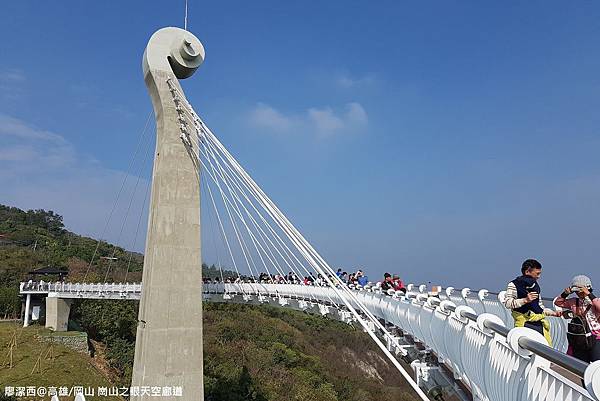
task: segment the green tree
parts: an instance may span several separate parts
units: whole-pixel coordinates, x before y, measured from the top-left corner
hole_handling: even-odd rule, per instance
[[[0,287],[0,317],[9,318],[16,318],[19,316],[21,308],[21,301],[19,297],[19,292],[17,286],[12,286],[10,287]]]

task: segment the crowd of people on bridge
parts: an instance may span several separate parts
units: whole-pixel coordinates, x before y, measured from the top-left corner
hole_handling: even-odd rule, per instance
[[[391,295],[391,290],[406,293],[406,288],[403,282],[398,275],[392,275],[389,273],[385,273],[382,281],[372,283],[362,269],[358,269],[354,272],[349,273],[341,268],[338,268],[335,275],[328,275],[326,279],[323,275],[315,273],[310,273],[303,277],[293,272],[286,274],[272,274],[263,272],[256,276],[239,275],[235,276],[217,276],[213,278],[207,277],[203,279],[205,284],[234,283],[252,283],[275,284],[290,284],[320,286],[329,286],[331,282],[336,285],[346,285],[352,288],[372,288],[381,289],[384,294]]]
[[[541,287],[539,282],[542,272],[542,266],[540,262],[534,259],[528,259],[523,262],[520,275],[508,283],[504,301],[505,307],[511,310],[515,327],[526,327],[536,331],[544,336],[549,345],[553,345],[549,330],[551,323],[547,318],[552,316],[570,319],[568,326],[567,335],[569,346],[567,353],[578,359],[587,362],[592,362],[600,360],[600,299],[594,295],[592,282],[590,278],[584,275],[577,275],[572,278],[569,285],[552,301],[559,310],[554,310],[545,306],[541,297]]]

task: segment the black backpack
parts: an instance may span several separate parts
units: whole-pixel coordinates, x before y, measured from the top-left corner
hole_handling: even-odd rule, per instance
[[[588,323],[585,317],[593,305],[589,304],[582,316],[576,314],[569,323],[567,331],[567,337],[569,345],[575,350],[582,351],[588,351],[594,346],[594,340]],[[576,305],[579,309],[579,299],[576,299]]]

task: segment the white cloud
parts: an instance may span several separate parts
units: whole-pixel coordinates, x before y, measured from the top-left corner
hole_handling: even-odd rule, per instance
[[[291,119],[285,116],[281,113],[273,108],[263,103],[258,103],[256,107],[251,111],[250,116],[251,122],[260,127],[267,128],[274,131],[287,131],[291,127],[292,123]]]
[[[337,133],[348,132],[355,132],[365,127],[368,123],[368,117],[367,113],[362,105],[356,102],[347,103],[341,110],[336,110],[328,106],[319,108],[317,107],[312,107],[303,112],[294,114],[290,113],[286,114],[264,103],[258,103],[256,107],[250,112],[250,123],[260,128],[276,132],[313,132],[319,136],[330,136]]]
[[[40,130],[32,126],[27,124],[20,120],[6,115],[0,114],[0,136],[14,136],[26,139],[36,139],[58,143],[66,143],[63,137],[54,133],[48,131]]]
[[[26,78],[22,71],[21,71],[17,69],[7,69],[0,71],[0,81],[3,82],[8,83],[23,82],[27,79]]]
[[[26,77],[22,71],[17,69],[5,69],[0,71],[0,99],[7,101],[17,101],[23,98],[24,92],[24,87],[26,83]]]
[[[316,129],[319,133],[323,133],[330,134],[336,132],[344,127],[344,121],[340,117],[336,116],[331,108],[328,107],[323,109],[310,108],[307,112],[308,118],[314,125]]]
[[[0,149],[0,161],[22,163],[19,167],[13,163],[3,166],[5,175],[14,171],[29,171],[42,167],[46,169],[59,167],[63,168],[73,163],[76,158],[74,147],[60,135],[49,131],[39,129],[18,119],[0,113],[0,137],[4,146]]]
[[[368,117],[366,111],[359,103],[353,102],[347,105],[347,110],[346,115],[347,121],[355,124],[364,125],[368,124]]]
[[[364,108],[358,102],[352,102],[345,105],[345,112],[336,113],[329,107],[321,109],[312,108],[308,110],[308,118],[313,124],[317,132],[322,135],[331,135],[341,131],[355,131],[367,125],[368,121],[368,117]]]
[[[348,74],[344,73],[345,74],[339,74],[335,79],[335,84],[339,87],[346,89],[354,88],[355,87],[372,85],[375,81],[374,75],[370,74],[365,75],[361,77],[353,77]]]
[[[36,158],[37,152],[32,148],[28,146],[17,145],[5,147],[0,149],[0,161],[16,161],[25,162],[30,161]]]

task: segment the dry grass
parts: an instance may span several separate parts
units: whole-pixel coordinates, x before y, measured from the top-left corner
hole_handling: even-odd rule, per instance
[[[110,381],[99,371],[93,365],[90,357],[58,344],[52,345],[53,360],[48,356],[44,358],[48,352],[50,344],[40,341],[36,336],[49,334],[47,330],[40,326],[35,325],[23,329],[19,323],[0,323],[0,376],[0,391],[4,392],[4,386],[18,387],[16,386],[57,387],[64,386],[70,388],[74,386],[80,386],[96,388],[100,386],[105,387],[112,387]],[[8,368],[7,363],[8,345],[15,331],[17,335],[17,342],[13,350],[13,368]],[[41,355],[41,367],[34,369]],[[120,400],[116,397],[101,397],[107,400]]]

